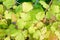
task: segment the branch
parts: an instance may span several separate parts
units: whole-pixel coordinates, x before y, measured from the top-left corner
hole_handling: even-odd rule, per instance
[[[52,2],[52,0],[51,0],[49,4],[49,6],[45,11],[45,16],[46,14],[46,13],[51,6]]]

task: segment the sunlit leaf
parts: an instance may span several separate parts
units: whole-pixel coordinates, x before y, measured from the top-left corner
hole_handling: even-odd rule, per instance
[[[5,0],[4,2],[3,0],[3,5],[6,6],[7,9],[11,8],[15,3],[15,0]]]
[[[27,12],[33,9],[32,3],[28,2],[23,2],[22,5],[23,11],[26,12]]]

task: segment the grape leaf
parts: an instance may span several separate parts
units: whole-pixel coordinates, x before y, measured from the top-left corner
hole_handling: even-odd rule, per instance
[[[36,15],[36,19],[38,20],[42,20],[45,16],[46,15],[42,12],[38,12]]]
[[[49,6],[48,4],[43,1],[40,1],[40,4],[44,6],[43,7],[47,9]]]
[[[28,28],[29,33],[31,34],[35,33],[35,28],[31,26],[31,27]]]
[[[25,23],[22,19],[18,19],[17,22],[18,29],[23,29],[26,23],[26,21]]]
[[[4,10],[3,5],[0,4],[0,14],[3,14]]]
[[[22,33],[18,33],[18,34],[15,39],[16,40],[25,40],[24,35]]]
[[[33,9],[32,3],[28,2],[23,2],[22,4],[23,12],[28,12]]]
[[[38,30],[33,34],[33,38],[38,39],[39,39],[40,35],[40,31]]]
[[[5,0],[4,2],[3,0],[3,5],[6,6],[7,9],[11,8],[14,4],[15,6],[15,0]]]

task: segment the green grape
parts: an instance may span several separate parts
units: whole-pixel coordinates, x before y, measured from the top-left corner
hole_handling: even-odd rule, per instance
[[[33,6],[31,2],[23,2],[22,4],[23,12],[28,12],[32,10],[33,8]]]
[[[13,9],[15,9],[16,11],[17,8],[16,4],[15,6],[14,4]]]
[[[44,26],[41,30],[41,33],[42,35],[46,33],[47,32],[47,28],[45,27]]]
[[[0,14],[3,14],[4,10],[3,6],[4,5],[0,4]]]
[[[4,2],[3,0],[3,5],[6,6],[7,9],[9,9],[14,5],[15,5],[16,0],[5,0]]]
[[[52,11],[52,13],[59,13],[60,9],[59,11],[59,6],[57,5],[51,5],[50,11]]]
[[[26,13],[20,13],[21,19],[25,21],[27,21],[31,20],[31,18],[30,14]]]
[[[32,21],[27,21],[25,27],[27,29],[32,25]]]
[[[15,40],[25,40],[24,35],[22,33],[18,33],[18,34],[15,38]]]
[[[25,30],[21,33],[23,34],[25,38],[28,36],[28,32],[29,31]]]
[[[11,11],[7,11],[7,9],[4,13],[5,19],[11,19],[12,12]]]
[[[56,30],[55,33],[59,39],[60,40],[60,32]]]
[[[4,29],[7,28],[8,28],[8,27],[7,23],[5,19],[1,20],[0,21],[0,28]]]
[[[53,32],[57,30],[59,23],[60,22],[55,22],[51,25],[51,29]]]
[[[29,33],[31,34],[35,33],[35,28],[31,26],[31,27],[28,28]]]
[[[23,21],[25,20],[19,19],[18,18],[17,23],[18,29],[23,29],[26,23],[26,22]]]
[[[36,19],[38,20],[42,20],[45,16],[44,12],[38,12],[36,15]]]
[[[39,30],[38,30],[33,34],[33,38],[38,39],[40,38],[40,34],[41,34]]]

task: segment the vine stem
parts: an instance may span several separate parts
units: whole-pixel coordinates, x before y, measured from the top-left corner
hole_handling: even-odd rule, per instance
[[[49,6],[45,11],[45,16],[46,14],[46,13],[51,6],[52,2],[52,0],[51,0],[49,4]]]

